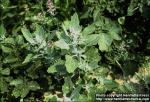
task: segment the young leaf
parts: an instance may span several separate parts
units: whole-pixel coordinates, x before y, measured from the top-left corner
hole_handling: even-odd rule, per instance
[[[59,47],[59,48],[68,50],[69,49],[69,45],[63,40],[62,39],[60,40],[55,42],[55,46]]]
[[[65,65],[67,70],[69,73],[73,73],[74,71],[78,66],[77,60],[75,60],[72,56],[68,55],[65,56],[66,60]]]

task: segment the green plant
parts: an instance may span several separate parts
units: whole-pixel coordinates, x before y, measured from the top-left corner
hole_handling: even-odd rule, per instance
[[[150,81],[149,80],[149,28],[149,0],[143,1],[130,0],[126,2],[125,0],[96,0],[40,0],[41,1],[22,0],[14,2],[9,0],[1,0],[0,7],[1,12],[0,17],[0,63],[0,102],[12,101],[19,102],[48,102],[55,101],[53,102],[74,101],[84,101],[91,102],[95,100],[96,93],[142,93],[148,93]]]

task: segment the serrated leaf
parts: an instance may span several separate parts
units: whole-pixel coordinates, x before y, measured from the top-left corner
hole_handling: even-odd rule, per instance
[[[63,40],[62,39],[60,40],[55,42],[55,46],[59,47],[59,48],[68,50],[69,49],[69,45]]]
[[[33,57],[33,54],[28,54],[25,59],[22,63],[25,64],[23,63],[27,63],[31,61]]]
[[[109,48],[113,40],[110,35],[103,33],[102,32],[99,36],[99,42],[98,40],[99,49],[102,51],[108,51]]]
[[[28,42],[32,44],[36,43],[35,42],[33,39],[33,36],[28,29],[24,27],[25,28],[21,28],[21,31],[23,35]]]
[[[77,62],[72,56],[68,55],[66,55],[65,58],[66,58],[66,62],[65,63],[66,69],[69,73],[73,73],[76,68],[78,67],[78,63]]]

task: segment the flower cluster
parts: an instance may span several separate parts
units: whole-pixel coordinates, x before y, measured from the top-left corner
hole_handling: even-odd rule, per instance
[[[56,9],[52,1],[53,0],[48,0],[47,3],[48,12],[52,15],[54,16],[55,15],[55,11]]]

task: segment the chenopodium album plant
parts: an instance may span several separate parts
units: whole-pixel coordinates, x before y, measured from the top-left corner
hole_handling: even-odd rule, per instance
[[[70,74],[65,77],[65,82],[63,86],[62,85],[63,96],[70,100],[75,101],[82,101],[86,99],[87,99],[87,101],[93,100],[96,92],[104,92],[108,89],[116,88],[118,85],[115,81],[111,80],[109,80],[105,78],[109,72],[109,68],[99,64],[101,57],[99,54],[99,50],[102,52],[106,51],[106,52],[111,50],[111,44],[116,40],[121,40],[119,34],[121,34],[121,27],[115,22],[103,17],[100,19],[95,18],[95,22],[93,24],[89,25],[83,29],[81,25],[80,27],[80,22],[77,13],[75,13],[71,18],[71,20],[66,20],[62,25],[62,27],[63,31],[57,31],[56,33],[58,40],[59,41],[54,42],[54,46],[61,49],[61,52],[65,58],[65,61],[60,59],[53,65],[48,68],[48,73],[60,73],[60,70],[58,70],[57,66],[61,64],[65,65],[67,73],[71,73]],[[96,87],[93,83],[94,80],[98,81]],[[81,90],[86,90],[86,91],[81,94]],[[100,46],[97,49],[96,45]],[[49,97],[49,98],[54,96],[49,95]],[[73,78],[76,77],[78,78]],[[101,80],[101,85],[100,83]]]

